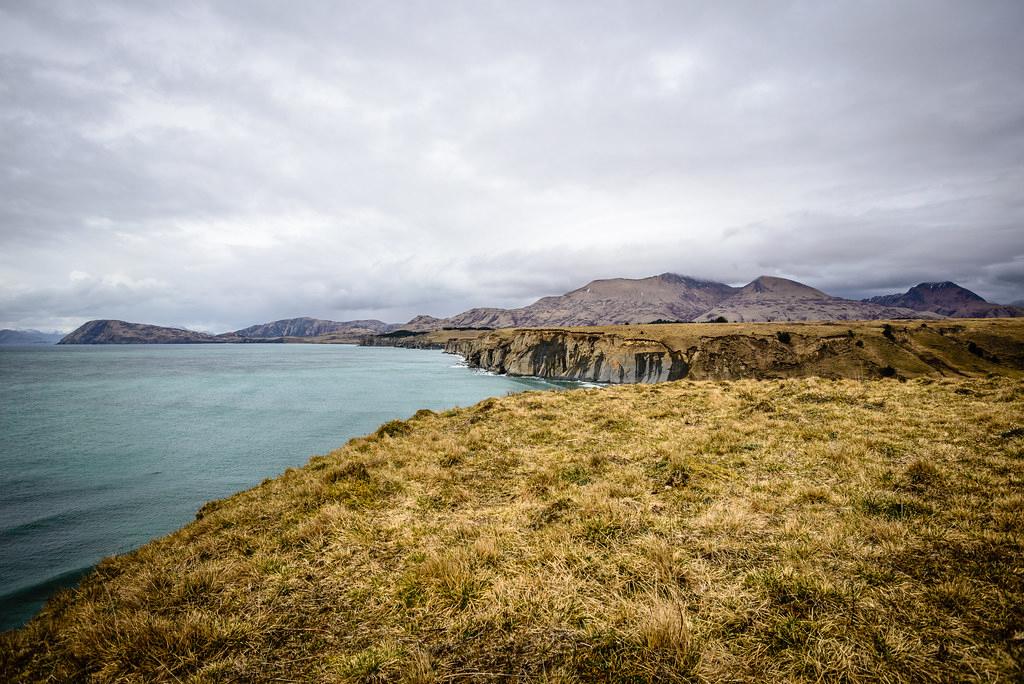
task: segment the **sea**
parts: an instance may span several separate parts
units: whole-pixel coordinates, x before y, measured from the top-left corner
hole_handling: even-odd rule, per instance
[[[485,398],[534,389],[566,388],[572,384],[494,375],[465,367],[458,358],[438,351],[340,345],[272,344],[204,344],[200,345],[115,345],[0,347],[0,631],[22,626],[57,589],[73,585],[103,557],[130,551],[193,520],[202,504],[253,486],[319,454],[327,453],[389,420],[408,417],[421,407],[436,410],[471,405]]]

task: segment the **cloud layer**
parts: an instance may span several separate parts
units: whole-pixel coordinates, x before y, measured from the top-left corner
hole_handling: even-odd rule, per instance
[[[952,279],[998,302],[1024,296],[1024,8],[1013,2],[929,2],[772,3],[303,3],[293,12],[276,3],[8,3],[0,13],[0,327],[68,328],[99,316],[220,331],[291,315],[404,321],[416,313],[447,315],[478,305],[517,306],[598,277],[645,276],[669,270],[738,284],[763,273],[793,277],[835,294],[867,296],[937,279]]]

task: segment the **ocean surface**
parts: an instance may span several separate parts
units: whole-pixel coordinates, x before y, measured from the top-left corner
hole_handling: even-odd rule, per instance
[[[463,367],[457,358],[438,351],[340,345],[253,344],[249,345],[179,345],[0,347],[0,630],[21,626],[56,589],[70,585],[104,556],[126,552],[188,523],[202,503],[229,495],[340,446],[349,438],[370,432],[387,420],[408,417],[420,408],[441,409],[472,404],[484,398],[556,385],[539,380],[490,375]]]

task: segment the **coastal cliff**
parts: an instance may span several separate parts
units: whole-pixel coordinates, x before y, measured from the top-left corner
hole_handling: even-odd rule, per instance
[[[680,353],[655,340],[626,338],[618,335],[599,333],[579,333],[560,330],[527,330],[513,336],[488,335],[474,339],[451,339],[445,346],[446,352],[463,356],[469,365],[505,374],[520,376],[536,376],[555,379],[613,383],[651,383],[680,379],[688,374],[688,365]]]
[[[1021,326],[1011,321],[972,321],[952,326],[930,327],[926,324],[852,323],[848,327],[835,324],[697,324],[654,326],[619,326],[600,329],[535,329],[494,332],[445,341],[444,351],[462,356],[469,365],[502,374],[620,384],[654,383],[685,378],[697,380],[761,379],[811,376],[860,379],[873,377],[972,376],[989,374],[1018,375],[1024,368],[1024,346]]]
[[[445,343],[425,333],[417,332],[404,335],[400,335],[395,333],[363,336],[359,341],[359,346],[372,346],[395,347],[413,349],[444,349]]]

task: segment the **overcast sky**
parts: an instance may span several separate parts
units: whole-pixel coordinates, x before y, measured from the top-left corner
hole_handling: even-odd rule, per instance
[[[741,284],[763,273],[791,277],[834,294],[857,297],[905,289],[919,281],[952,279],[997,302],[1024,298],[1024,1],[898,2],[422,2],[28,2],[0,0],[0,327],[72,328],[90,318],[114,318],[219,331],[288,316],[404,321],[416,314],[450,315],[475,305],[516,306],[605,277],[640,277],[668,271]]]

